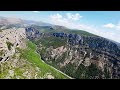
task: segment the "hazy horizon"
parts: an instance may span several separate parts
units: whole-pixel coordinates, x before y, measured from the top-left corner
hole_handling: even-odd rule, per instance
[[[42,21],[43,22],[52,24],[57,25],[64,26],[73,29],[85,30],[86,31],[97,35],[100,36],[107,38],[111,40],[113,40],[120,43],[120,37],[119,39],[120,31],[120,21],[119,17],[120,15],[120,11],[0,11],[0,16],[7,17],[20,18],[26,20]]]

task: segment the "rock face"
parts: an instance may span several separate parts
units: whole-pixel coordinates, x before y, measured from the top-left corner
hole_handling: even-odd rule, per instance
[[[1,67],[0,72],[3,72],[3,74],[0,73],[0,78],[22,78],[46,78],[53,79],[57,76],[53,74],[55,73],[49,72],[43,74],[45,75],[41,74],[41,73],[44,67],[40,68],[41,66],[37,64],[39,66],[35,66],[31,63],[22,58],[18,48],[19,48],[23,49],[27,47],[25,39],[27,38],[32,41],[37,45],[37,51],[40,55],[41,57],[46,63],[51,65],[65,73],[71,77],[81,79],[79,78],[99,79],[103,79],[107,78],[114,79],[120,79],[120,46],[119,44],[106,39],[101,37],[97,36],[88,35],[87,33],[81,34],[72,33],[68,31],[67,32],[59,32],[60,30],[56,32],[53,32],[54,30],[63,29],[62,27],[50,27],[45,26],[39,28],[41,29],[37,29],[33,27],[21,28],[15,28],[3,30],[0,31],[0,63]],[[50,32],[42,33],[42,28],[50,30]],[[34,50],[29,53],[30,54],[34,54],[36,56],[34,59],[33,57],[33,61],[37,57],[35,53],[32,53]],[[29,47],[33,48],[34,44]],[[31,59],[30,56],[26,58]],[[21,76],[18,74],[22,73],[22,75]],[[26,57],[26,56],[23,55],[23,57]],[[7,72],[6,76],[4,73],[6,73]],[[31,49],[27,49],[28,51]],[[52,71],[50,68],[49,71],[51,70]]]
[[[47,63],[54,66],[55,67],[60,70],[74,78],[104,78],[120,78],[120,50],[119,46],[115,43],[111,41],[101,37],[97,36],[84,36],[79,34],[69,33],[60,32],[56,33],[46,33],[46,36],[44,33],[44,38],[42,33],[41,35],[39,31],[39,36],[38,38],[36,32],[35,28],[34,31],[31,32],[27,31],[27,33],[29,33],[27,37],[29,36],[29,39],[34,40],[36,40],[36,44],[38,45],[38,51],[40,54],[43,60]],[[30,37],[35,37],[31,39]],[[56,47],[54,47],[54,45],[55,43]],[[35,33],[34,34],[31,34],[31,33]],[[36,39],[37,38],[37,41]]]
[[[20,28],[18,29],[9,29],[3,30],[0,34],[0,49],[1,55],[0,56],[2,59],[0,61],[4,61],[8,59],[10,55],[11,56],[15,54],[15,48],[20,47],[21,48],[25,48],[26,46],[24,42],[24,39],[26,39],[25,29],[24,28]]]
[[[40,32],[39,31],[34,29],[35,28],[29,28],[29,27],[24,30],[26,30],[26,34],[27,38],[32,39],[40,37]]]
[[[41,60],[40,56],[36,51],[36,45],[28,40],[29,38],[27,39],[26,35],[36,37],[35,35],[39,35],[36,31],[34,36],[34,34],[33,31],[35,31],[28,28],[25,30],[25,28],[17,28],[13,27],[15,28],[5,29],[0,31],[0,79],[56,79],[65,79],[69,77],[66,75],[65,75],[52,67],[48,65]],[[25,32],[27,30],[32,33],[29,33],[31,34]]]

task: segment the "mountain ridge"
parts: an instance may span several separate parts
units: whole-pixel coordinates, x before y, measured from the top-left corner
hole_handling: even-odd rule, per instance
[[[64,26],[56,25],[44,22],[40,21],[29,20],[25,20],[20,18],[10,17],[6,17],[0,16],[0,25],[1,23],[0,28],[2,28],[4,30],[5,29],[13,27],[21,28],[32,27],[39,27],[37,28],[42,27],[50,27],[48,29],[52,30],[53,29],[55,30],[53,31],[65,32],[69,30],[71,30],[71,33],[75,32],[73,33],[79,33],[79,30],[81,29],[72,29]],[[84,31],[86,30],[81,30],[81,31],[89,33],[93,35],[97,36],[99,35],[96,35],[90,32]],[[120,43],[114,40],[108,39],[110,40],[114,42],[118,43],[119,46]],[[13,23],[8,23],[12,21],[13,21]],[[60,29],[64,31],[59,31]],[[3,23],[2,20],[1,19],[3,19]],[[14,22],[15,19],[16,22]],[[3,26],[7,25],[6,26],[6,27]],[[103,36],[98,36],[101,37]],[[106,37],[102,37],[104,38]],[[106,38],[107,39],[109,38]]]
[[[0,35],[0,63],[2,67],[0,75],[0,78],[29,78],[29,79],[33,78],[37,78],[46,79],[44,78],[53,79],[57,79],[55,78],[64,79],[68,78],[85,79],[119,79],[120,77],[120,44],[112,40],[107,39],[93,34],[85,31],[81,30],[70,29],[62,26],[54,25],[49,25],[45,23],[40,23],[32,21],[25,21],[26,25],[19,20],[15,20],[11,22],[9,22],[3,18],[4,19],[0,22],[4,24],[2,26],[1,24]],[[13,18],[11,19],[7,19],[11,21]],[[59,71],[61,71],[64,73],[58,72]],[[55,69],[59,70],[57,72]],[[7,22],[7,24],[3,23]],[[44,61],[45,63],[42,62]],[[48,67],[51,66],[53,67]]]
[[[7,29],[0,32],[0,79],[66,79],[70,78],[69,76],[58,70],[57,70],[51,66],[43,62],[39,54],[37,54],[36,49],[36,45],[30,41],[26,38],[25,28],[18,28],[17,30],[12,28],[11,29]]]
[[[29,20],[25,20],[20,18],[10,17],[1,17],[0,15],[0,24],[3,25],[17,24],[26,24],[30,25],[34,24],[42,26],[51,26],[52,24],[47,23],[40,21]]]
[[[51,65],[67,74],[72,77],[75,78],[89,78],[93,77],[93,79],[97,77],[98,78],[120,78],[119,72],[120,64],[120,50],[116,43],[115,43],[112,41],[102,37],[96,36],[90,34],[90,37],[88,33],[83,34],[67,33],[67,34],[63,32],[52,32],[41,33],[40,30],[35,30],[37,29],[29,28],[27,28],[26,31],[27,37],[32,41],[38,46],[38,52],[41,56],[41,57],[46,63]],[[84,74],[84,69],[85,69],[85,73]],[[29,32],[29,29],[31,30]],[[30,29],[33,29],[33,32],[32,30]],[[83,76],[80,75],[82,75],[83,73]],[[94,70],[95,68],[95,72]],[[37,34],[36,32],[37,31]],[[80,71],[81,70],[83,71]]]

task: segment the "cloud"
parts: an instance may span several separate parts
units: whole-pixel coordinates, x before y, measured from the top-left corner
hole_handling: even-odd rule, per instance
[[[62,25],[73,23],[71,22],[74,21],[80,20],[81,17],[82,19],[82,16],[80,14],[76,13],[77,14],[66,13],[66,15],[64,16],[60,15],[62,14],[56,13],[58,14],[50,15],[50,17],[51,21],[55,24]]]
[[[69,26],[69,24],[70,24],[68,19],[63,17],[61,14],[57,13],[58,14],[50,15],[49,19],[50,17],[51,23],[52,23],[56,25],[58,25],[65,26],[63,25]]]
[[[114,28],[116,26],[114,24],[110,23],[109,24],[103,25],[103,27],[108,28]]]
[[[35,13],[39,13],[39,11],[32,11]]]
[[[108,23],[110,24],[103,25],[103,27],[108,28],[110,28],[116,30],[120,30],[120,23],[116,24]]]
[[[77,13],[76,14],[66,13],[65,16],[61,15],[62,14],[56,13],[58,14],[50,15],[50,17],[49,17],[52,23],[56,25],[58,25],[65,26],[69,28],[74,28],[79,26],[75,25],[75,22],[72,21],[77,21],[78,20],[83,16],[79,16],[81,15]]]
[[[62,15],[61,15],[58,13],[54,15],[49,16],[54,19],[58,19],[62,18]]]
[[[74,14],[68,13],[66,14],[68,19],[75,20],[76,21],[80,19],[81,18],[83,17],[78,13]]]
[[[120,24],[119,22],[116,26],[116,30],[120,30]]]
[[[69,28],[74,29],[84,30],[91,33],[96,34],[96,35],[104,37],[115,41],[120,42],[120,38],[118,38],[120,33],[115,33],[114,31],[112,32],[109,31],[109,32],[105,30],[101,30],[101,29],[96,27],[95,25],[91,25],[83,24],[76,22],[72,22],[77,20],[79,20],[75,18],[78,18],[78,14],[74,14],[74,15],[66,13],[66,18],[65,15],[62,15],[58,13],[56,14],[50,15],[49,20],[50,18],[50,23],[52,24],[64,26]],[[105,26],[103,27],[110,28],[115,28],[119,30],[120,30],[120,22],[117,26],[111,23],[108,24],[102,26]],[[80,17],[79,18],[80,20]]]

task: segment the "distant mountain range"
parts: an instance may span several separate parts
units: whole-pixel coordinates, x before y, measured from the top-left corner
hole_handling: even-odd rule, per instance
[[[33,25],[46,26],[51,26],[53,24],[46,23],[39,21],[28,20],[24,20],[19,18],[9,17],[0,17],[0,25],[5,25],[18,24],[29,25]]]
[[[4,62],[8,60],[9,63],[6,62],[6,65],[2,64],[3,72],[0,76],[1,77],[5,78],[19,78],[18,75],[21,78],[29,78],[29,75],[23,75],[30,71],[31,78],[36,78],[35,76],[37,75],[37,78],[50,78],[48,77],[52,76],[52,78],[68,78],[69,75],[71,78],[84,79],[120,79],[120,43],[104,38],[88,32],[81,30],[70,29],[63,26],[54,25],[47,23],[29,20],[25,20],[17,18],[1,17],[0,18],[0,38],[2,42],[0,42],[0,61]],[[30,67],[25,65],[29,65],[28,62],[35,63],[36,67],[31,67],[29,70],[26,68]],[[52,66],[58,70],[62,71],[64,73],[57,73],[59,72],[52,69],[48,65]],[[11,65],[14,67],[15,65],[15,69],[10,70],[9,69]],[[39,68],[41,70],[40,72],[35,70],[35,68]],[[14,62],[16,62],[16,58],[14,57],[21,58],[17,60],[17,64]],[[21,71],[23,68],[27,70],[26,71],[22,72]],[[27,63],[23,66],[20,66],[25,62]],[[6,66],[7,64],[8,69],[8,70],[6,70]],[[6,76],[6,72],[9,70],[8,74],[7,72],[7,77]],[[25,51],[22,49],[26,47]],[[34,74],[37,73],[36,75],[31,75]],[[23,62],[20,61],[23,59]],[[27,59],[29,61],[27,62],[26,61]],[[43,61],[45,62],[43,65]],[[41,62],[39,61],[44,60]],[[47,66],[45,64],[46,62]],[[40,59],[39,57],[40,54]],[[12,71],[12,76],[11,74]]]

